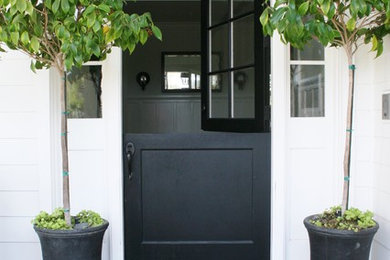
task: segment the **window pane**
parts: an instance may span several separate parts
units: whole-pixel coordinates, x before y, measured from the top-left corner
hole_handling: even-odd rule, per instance
[[[253,22],[254,20],[253,15],[250,15],[238,20],[233,23],[233,37],[234,47],[233,51],[234,59],[234,67],[251,64],[254,62],[254,27]]]
[[[212,29],[210,33],[212,44],[211,48],[211,52],[213,57],[211,61],[211,68],[210,66],[211,71],[217,71],[223,69],[225,69],[229,67],[229,32],[229,28],[228,24],[224,24],[226,25],[216,27],[216,28]],[[218,59],[215,58],[215,56],[218,56]]]
[[[324,60],[324,48],[318,41],[314,40],[312,40],[305,46],[303,50],[301,50],[291,47],[291,60]]]
[[[66,80],[67,82],[67,109],[70,113],[69,118],[102,118],[102,108],[101,95],[102,91],[101,86],[102,74],[102,70],[100,65],[97,66],[84,66],[80,68],[75,68],[67,74]]]
[[[249,12],[254,10],[254,4],[253,0],[233,0],[233,16],[235,17],[242,14]]]
[[[213,25],[226,21],[230,18],[229,13],[229,1],[227,0],[210,0],[210,7],[211,11],[210,22],[210,26]]]
[[[229,89],[228,82],[228,73],[222,73],[218,74],[209,76],[210,100],[210,118],[229,118],[229,112],[228,87]]]
[[[324,65],[291,65],[291,117],[320,117],[324,116]]]
[[[255,100],[254,98],[255,94],[254,92],[255,88],[254,68],[250,68],[234,72],[234,118],[255,118]]]

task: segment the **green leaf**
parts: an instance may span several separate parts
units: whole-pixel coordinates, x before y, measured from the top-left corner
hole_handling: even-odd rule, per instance
[[[40,44],[38,38],[34,36],[31,40],[31,48],[36,52],[38,52],[40,47]]]
[[[58,26],[56,31],[57,37],[61,39],[64,38],[65,34],[65,27],[63,25],[59,25],[61,26]]]
[[[299,7],[298,9],[298,13],[302,16],[306,14],[309,8],[309,1],[302,3]]]
[[[133,53],[134,49],[135,51],[136,44],[132,42],[131,41],[128,45],[128,47],[130,54]]]
[[[273,15],[271,17],[270,21],[271,25],[275,25],[279,23],[280,19],[281,20],[285,13],[287,9],[287,7],[283,7],[278,9],[273,13]]]
[[[356,22],[355,18],[352,17],[352,18],[348,20],[346,24],[348,31],[352,32],[355,28],[356,26]]]
[[[31,16],[33,15],[34,11],[33,5],[32,5],[30,1],[27,3],[27,6],[25,11]]]
[[[43,1],[45,6],[50,9],[52,8],[52,0],[45,0]]]
[[[33,60],[31,60],[30,67],[31,70],[35,73],[36,73],[36,70],[35,65]]]
[[[22,13],[26,10],[27,6],[26,0],[17,0],[16,5],[18,11]]]
[[[378,41],[377,49],[377,53],[376,58],[380,56],[383,52],[383,41]]]
[[[155,37],[161,41],[162,41],[162,35],[161,31],[158,27],[153,25],[152,27],[152,31]]]
[[[321,6],[321,10],[323,11],[325,15],[327,15],[330,9],[330,4],[331,6],[330,0],[325,0]]]
[[[269,8],[266,8],[262,13],[260,17],[260,21],[263,26],[267,24],[269,20]]]
[[[66,13],[68,13],[68,12],[70,9],[69,1],[67,0],[61,0],[61,6],[62,10]]]
[[[83,13],[84,16],[86,16],[93,12],[96,8],[94,5],[89,5],[85,10]]]
[[[102,3],[102,4],[99,5],[98,8],[103,11],[107,13],[111,12],[110,11],[110,7],[107,5]]]
[[[93,31],[96,33],[100,30],[101,26],[101,24],[97,21],[96,20],[93,26]]]
[[[143,46],[146,42],[148,37],[148,32],[145,30],[141,30],[140,33],[140,41]]]
[[[55,0],[53,4],[52,5],[52,10],[55,15],[57,12],[58,12],[60,4],[60,0]]]
[[[29,35],[27,31],[26,31],[24,32],[23,32],[21,36],[21,40],[24,45],[27,45],[28,44],[30,39],[29,40]]]
[[[17,32],[11,32],[10,36],[11,38],[12,43],[15,45],[17,45],[19,40],[19,33]]]
[[[99,46],[97,44],[93,44],[92,46],[92,50],[93,54],[97,57],[100,57],[100,52],[101,54]]]
[[[287,0],[276,0],[274,6],[274,8],[278,7],[279,5],[287,3]]]
[[[70,71],[73,65],[73,61],[71,57],[67,57],[64,62],[65,64],[66,69],[69,71]]]
[[[371,51],[373,51],[377,50],[378,46],[378,41],[376,36],[374,34],[371,40],[372,44],[372,48]]]
[[[75,55],[75,60],[78,65],[82,65],[83,64],[83,60],[81,55],[77,55],[76,57]]]
[[[96,15],[95,13],[91,13],[87,18],[87,27],[90,28],[95,24],[96,19]]]

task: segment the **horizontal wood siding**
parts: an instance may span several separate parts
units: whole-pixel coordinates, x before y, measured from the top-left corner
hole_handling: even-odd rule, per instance
[[[30,260],[41,259],[38,238],[33,229],[31,223],[33,216],[43,209],[50,209],[51,205],[50,155],[49,94],[49,72],[45,71],[34,74],[29,69],[30,61],[27,57],[13,51],[1,53],[0,66],[0,202],[0,259],[5,260],[26,259]]]

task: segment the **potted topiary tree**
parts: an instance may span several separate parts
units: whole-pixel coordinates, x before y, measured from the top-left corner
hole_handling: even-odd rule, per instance
[[[42,212],[33,221],[34,227],[40,238],[44,259],[101,259],[101,247],[103,235],[108,226],[108,222],[92,211],[82,211],[76,217],[71,217],[69,195],[69,175],[67,133],[67,114],[65,98],[66,94],[66,72],[71,70],[75,66],[79,67],[93,57],[103,61],[115,45],[132,53],[138,43],[145,44],[149,36],[154,35],[157,39],[162,39],[161,31],[155,26],[149,13],[141,15],[133,14],[126,14],[123,10],[124,0],[0,0],[0,42],[6,45],[9,49],[21,51],[32,58],[31,69],[54,68],[62,79],[60,88],[62,113],[61,118],[61,133],[63,189],[63,208],[55,210],[52,214]],[[4,51],[0,45],[0,51]]]
[[[314,39],[319,41],[324,46],[341,48],[345,51],[347,58],[349,73],[348,100],[344,160],[344,176],[343,195],[341,207],[335,207],[321,214],[308,217],[303,221],[309,233],[311,251],[311,259],[319,260],[324,259],[368,259],[372,240],[379,226],[372,218],[373,214],[369,212],[364,213],[356,209],[348,209],[350,174],[352,130],[354,87],[355,74],[354,55],[362,44],[372,43],[372,51],[377,51],[377,57],[383,53],[383,38],[390,33],[390,1],[386,0],[277,0],[273,4],[265,6],[260,18],[264,34],[272,36],[274,31],[277,30],[283,43],[290,43],[293,47],[301,49],[310,41]]]

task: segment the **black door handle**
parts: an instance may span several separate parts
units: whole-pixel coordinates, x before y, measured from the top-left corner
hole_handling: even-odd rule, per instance
[[[128,170],[128,176],[129,180],[131,180],[133,176],[132,165],[133,159],[135,152],[135,147],[133,143],[132,142],[128,142],[126,145],[125,150],[127,160]]]

